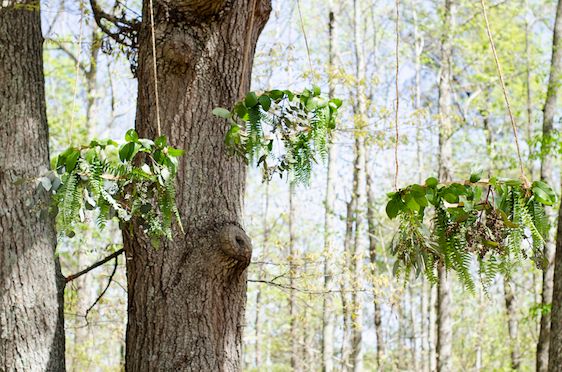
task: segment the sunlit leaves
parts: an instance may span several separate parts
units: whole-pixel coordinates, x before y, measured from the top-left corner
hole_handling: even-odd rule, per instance
[[[243,158],[247,162],[254,162],[263,169],[264,179],[270,179],[275,172],[282,177],[284,173],[290,173],[297,181],[308,182],[312,168],[318,157],[325,157],[327,153],[327,145],[331,132],[335,127],[335,116],[343,101],[336,99],[329,99],[322,97],[320,88],[316,86],[297,94],[287,90],[273,90],[260,93],[250,92],[230,110],[223,108],[214,108],[213,115],[228,120],[230,127],[226,134],[225,143],[231,152]]]
[[[175,201],[175,192],[174,183],[178,162],[177,158],[183,155],[184,151],[167,145],[167,138],[163,135],[154,140],[140,138],[134,129],[129,129],[125,136],[126,142],[120,146],[113,140],[92,140],[89,144],[78,147],[71,147],[52,160],[55,171],[40,179],[40,185],[46,190],[55,194],[54,200],[59,230],[69,236],[74,236],[75,223],[84,220],[85,210],[97,210],[98,227],[103,228],[106,221],[115,217],[123,224],[135,218],[155,244],[162,237],[172,238],[171,221],[174,215],[181,229],[181,223]]]
[[[449,269],[456,271],[465,287],[472,290],[474,286],[470,265],[474,257],[479,260],[481,268],[489,264],[507,272],[512,266],[512,261],[521,258],[531,257],[539,267],[544,266],[543,246],[549,228],[544,209],[544,205],[553,205],[556,201],[556,195],[548,185],[541,181],[534,181],[531,186],[520,180],[491,178],[483,181],[479,174],[473,174],[468,181],[440,184],[435,177],[428,178],[423,185],[414,184],[389,194],[386,209],[388,218],[400,218],[400,229],[393,241],[391,252],[396,256],[396,270],[413,271],[417,274],[424,272],[430,280],[437,264],[444,265]],[[521,242],[528,236],[530,251]],[[495,275],[497,269],[486,271]],[[490,282],[489,278],[484,278],[482,282]]]

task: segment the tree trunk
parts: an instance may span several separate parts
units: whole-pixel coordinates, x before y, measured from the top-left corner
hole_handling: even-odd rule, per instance
[[[299,354],[299,331],[300,325],[297,324],[298,318],[298,311],[296,301],[295,281],[297,266],[296,268],[295,262],[298,258],[298,254],[295,249],[294,215],[295,215],[294,204],[295,186],[292,182],[289,187],[289,216],[288,220],[289,234],[288,252],[289,272],[289,305],[290,339],[291,349],[290,362],[292,371],[301,371],[302,367],[302,360]]]
[[[373,292],[374,321],[376,340],[376,360],[378,368],[382,368],[381,364],[384,354],[385,347],[384,343],[382,325],[382,314],[379,296],[379,290],[376,278],[378,271],[376,231],[375,226],[375,213],[376,203],[370,170],[368,166],[369,160],[369,151],[366,151],[365,162],[367,197],[367,218],[369,242],[369,256],[372,280]]]
[[[352,282],[351,303],[352,334],[351,339],[351,360],[353,372],[363,370],[363,352],[362,348],[363,330],[362,314],[363,310],[363,304],[360,290],[362,281],[363,263],[362,237],[363,231],[363,209],[366,203],[365,188],[365,136],[363,132],[366,130],[366,108],[365,75],[365,59],[363,53],[363,39],[361,34],[362,20],[362,13],[360,8],[361,0],[354,0],[354,37],[356,65],[355,77],[356,91],[356,103],[354,108],[355,118],[354,126],[355,144],[354,177],[353,192],[355,196],[356,203],[354,211],[355,215],[355,233],[351,261],[351,278]]]
[[[516,304],[514,296],[513,283],[510,278],[504,277],[504,297],[506,310],[506,314],[508,319],[508,329],[510,349],[511,367],[512,370],[518,370],[520,366],[520,359],[518,343],[518,323],[516,317]]]
[[[259,369],[262,365],[261,354],[261,292],[261,287],[258,285],[256,294],[255,327],[255,367]],[[265,186],[265,202],[262,229],[263,227],[262,254],[262,260],[266,260],[268,256],[269,238],[268,214],[269,208],[269,182]],[[264,276],[264,270],[263,263],[259,263],[258,280],[263,280]]]
[[[541,178],[552,186],[555,181],[553,170],[553,165],[555,157],[555,151],[552,147],[551,143],[554,126],[554,118],[557,107],[557,103],[560,87],[560,80],[562,77],[562,0],[558,0],[553,36],[553,41],[549,80],[546,99],[543,110],[543,156],[541,164]],[[553,293],[554,260],[555,252],[555,242],[554,229],[552,229],[546,242],[545,249],[545,254],[548,260],[548,266],[543,272],[543,281],[541,298],[543,306],[547,306],[552,303]],[[541,316],[539,339],[537,345],[537,371],[542,372],[547,371],[549,351],[550,329],[550,313],[544,311]],[[556,217],[555,209],[547,207],[547,214],[550,221],[554,222]]]
[[[39,5],[39,1],[4,1],[0,6],[0,225],[1,252],[0,257],[0,371],[65,371],[63,305],[64,283],[58,260],[55,256],[56,236],[52,220],[48,213],[49,195],[45,192],[35,192],[35,181],[49,170],[48,128],[46,114],[42,51],[43,41]]]
[[[551,315],[551,321],[550,338],[548,362],[548,372],[562,372],[562,206],[559,210],[556,240],[556,252],[554,274],[553,291]]]
[[[240,1],[212,0],[172,1],[154,1],[155,31],[162,134],[169,136],[170,142],[186,151],[180,162],[177,183],[177,202],[185,229],[185,235],[176,230],[173,241],[164,241],[159,249],[154,248],[139,226],[124,229],[124,244],[127,256],[128,314],[126,349],[126,370],[131,371],[239,371],[241,367],[241,347],[246,297],[247,268],[251,258],[251,242],[241,225],[246,166],[240,159],[229,156],[223,139],[229,124],[211,114],[216,106],[231,107],[239,97],[239,92],[249,89],[251,64],[244,66],[244,51],[249,52],[247,61],[252,61],[257,38],[268,18],[271,7],[269,0],[252,0]],[[143,20],[139,36],[138,97],[136,126],[141,136],[151,138],[158,136],[157,130],[150,21],[148,0],[143,0]]]
[[[452,15],[453,9],[452,0],[445,0],[444,9],[444,22],[442,32],[439,81],[439,100],[438,104],[439,114],[439,178],[441,182],[451,180],[452,155],[451,138],[453,130],[451,118],[452,114],[452,94],[451,90],[452,58]],[[452,329],[450,309],[451,303],[450,283],[444,263],[440,263],[438,267],[437,316],[437,371],[442,372],[451,371]]]
[[[324,244],[324,248],[323,287],[324,293],[322,305],[322,341],[321,345],[322,363],[322,372],[331,372],[334,368],[334,310],[333,295],[328,292],[332,289],[333,271],[333,250],[335,246],[334,241],[334,235],[332,231],[335,227],[335,192],[336,172],[337,148],[333,143],[329,145],[325,199]],[[334,72],[335,52],[336,48],[335,21],[333,2],[330,1],[328,30],[329,32],[328,72],[329,80],[329,95],[332,99],[335,94],[335,89],[333,81],[331,77]]]

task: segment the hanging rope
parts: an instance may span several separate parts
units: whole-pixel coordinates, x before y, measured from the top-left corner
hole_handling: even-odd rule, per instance
[[[399,173],[399,162],[398,158],[399,138],[399,106],[400,102],[399,95],[399,70],[400,66],[399,55],[400,32],[399,25],[399,11],[400,1],[396,0],[395,5],[395,17],[396,15],[395,26],[396,37],[395,54],[396,79],[395,86],[396,101],[395,112],[395,141],[394,156],[395,164],[394,185],[394,189],[397,190],[398,177]]]
[[[301,0],[297,0],[297,7],[299,15],[300,23],[305,43],[305,47],[306,49],[309,66],[312,78],[311,80],[314,80],[313,69],[311,58],[309,45],[307,35],[305,30],[304,23],[301,10],[300,1]]]
[[[250,16],[248,32],[247,31],[246,36],[243,54],[242,77],[240,82],[238,95],[239,99],[243,98],[245,94],[245,87],[247,83],[249,72],[249,61],[250,53],[251,37],[253,33],[255,13],[256,11],[257,0],[252,0],[251,12]]]
[[[158,83],[157,70],[156,49],[155,38],[154,15],[153,8],[153,0],[149,0],[150,14],[151,33],[152,45],[153,69],[155,96],[156,111],[157,131],[157,136],[162,136],[161,131],[160,110],[159,101]]]
[[[520,170],[520,175],[523,180],[527,185],[528,181],[525,175],[524,165],[521,154],[517,129],[509,98],[507,92],[504,80],[503,74],[490,28],[489,22],[486,9],[485,0],[480,0],[482,10],[485,22],[486,28],[487,33],[494,58],[502,89],[506,105],[509,115],[514,137],[519,164]]]
[[[84,14],[82,0],[80,3],[81,16],[80,14],[79,35],[78,42],[76,46],[76,50],[75,55],[76,55],[75,78],[73,90],[73,97],[71,115],[71,119],[67,134],[68,146],[72,145],[72,136],[75,119],[76,100],[77,100],[78,85],[80,77],[80,73],[81,57],[82,55],[81,50],[83,35],[83,24]]]

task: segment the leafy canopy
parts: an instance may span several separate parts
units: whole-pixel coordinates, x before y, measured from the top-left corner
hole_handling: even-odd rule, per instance
[[[319,87],[315,86],[298,94],[287,90],[273,90],[264,92],[259,95],[254,92],[250,92],[230,110],[223,108],[215,108],[212,113],[228,120],[230,124],[225,141],[229,149],[235,154],[245,159],[246,163],[255,162],[263,171],[264,179],[269,180],[276,172],[282,177],[284,172],[292,173],[297,181],[308,183],[313,165],[318,155],[324,159],[327,154],[327,146],[331,132],[335,127],[335,117],[342,100],[323,98]]]
[[[555,204],[556,196],[552,189],[542,181],[535,181],[530,185],[519,180],[493,178],[481,181],[479,175],[472,175],[469,180],[461,183],[440,184],[436,178],[428,178],[424,185],[414,184],[388,194],[389,200],[386,206],[386,213],[391,219],[399,218],[400,228],[392,242],[391,251],[396,258],[394,271],[408,274],[413,271],[418,275],[423,272],[430,281],[436,282],[434,271],[437,265],[442,265],[457,272],[463,285],[470,290],[474,290],[474,281],[470,268],[473,256],[479,261],[482,284],[488,285],[499,270],[508,275],[513,264],[522,258],[531,257],[539,267],[544,267],[547,261],[542,252],[549,227],[543,206]],[[529,240],[528,248],[522,243],[525,239]]]
[[[175,189],[174,182],[177,171],[178,157],[183,155],[184,151],[168,145],[166,136],[161,136],[153,140],[140,138],[134,129],[130,129],[125,136],[126,142],[120,146],[114,140],[92,140],[89,144],[77,147],[70,147],[52,160],[53,171],[40,179],[40,185],[46,190],[54,194],[54,207],[57,217],[58,230],[70,237],[75,235],[74,231],[77,223],[84,221],[86,210],[97,210],[97,225],[103,229],[107,221],[115,217],[122,225],[134,219],[138,220],[144,231],[156,246],[162,236],[172,240],[172,220],[174,215],[181,230],[183,230],[175,200]]]

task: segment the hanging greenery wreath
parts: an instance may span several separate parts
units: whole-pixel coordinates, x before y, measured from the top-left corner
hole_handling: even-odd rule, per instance
[[[400,222],[399,230],[392,242],[391,250],[396,259],[394,270],[396,274],[402,272],[407,276],[411,271],[418,275],[423,272],[430,281],[436,282],[435,269],[438,264],[457,272],[461,281],[466,288],[474,291],[474,282],[470,267],[474,256],[479,262],[483,285],[489,283],[500,269],[507,268],[517,259],[531,257],[539,268],[547,264],[543,249],[549,226],[543,206],[555,204],[556,195],[548,185],[541,181],[535,181],[530,185],[519,180],[491,178],[483,181],[478,175],[472,175],[468,181],[442,184],[435,178],[428,178],[424,185],[414,184],[388,194],[389,200],[386,206],[386,213],[391,219],[398,218]],[[521,243],[525,240],[529,241],[528,247]]]
[[[342,101],[336,98],[329,99],[322,97],[320,88],[315,86],[311,89],[306,89],[299,94],[288,90],[273,90],[264,92],[259,95],[254,92],[249,93],[231,109],[217,108],[213,110],[214,115],[227,119],[230,124],[225,140],[228,147],[233,153],[245,159],[247,163],[256,162],[257,166],[262,168],[264,179],[269,180],[276,172],[281,178],[284,172],[290,172],[298,182],[308,183],[311,173],[313,164],[318,156],[325,158],[327,154],[327,146],[331,132],[335,127],[335,118]]]
[[[70,147],[52,160],[53,171],[40,179],[40,185],[46,190],[54,194],[53,201],[58,230],[68,236],[73,238],[77,222],[84,222],[88,210],[97,210],[97,224],[102,230],[105,226],[107,221],[115,217],[121,224],[137,219],[147,235],[157,244],[162,236],[172,240],[172,221],[174,216],[182,232],[183,228],[175,201],[175,188],[174,183],[177,171],[178,157],[183,156],[183,150],[168,145],[165,135],[154,140],[139,138],[135,129],[130,129],[125,136],[126,143],[120,146],[113,140],[93,140],[89,144],[77,147]]]

